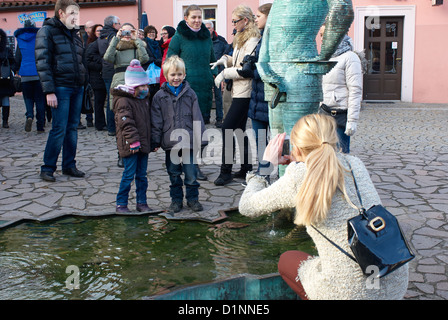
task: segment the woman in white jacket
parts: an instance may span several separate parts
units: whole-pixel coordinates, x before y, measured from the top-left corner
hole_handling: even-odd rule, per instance
[[[222,165],[219,177],[214,181],[215,185],[224,185],[232,182],[232,170],[234,154],[233,137],[226,137],[226,131],[240,129],[245,132],[252,87],[252,79],[243,77],[240,73],[242,68],[241,63],[246,55],[253,55],[260,38],[260,34],[258,29],[255,24],[254,15],[251,9],[248,6],[240,5],[234,9],[232,16],[232,22],[237,32],[234,39],[233,44],[234,50],[232,56],[225,55],[212,65],[212,69],[219,65],[224,65],[225,69],[215,78],[215,85],[220,89],[221,82],[227,79],[232,79],[233,83],[231,94],[232,94],[232,102],[222,126],[223,138]],[[241,162],[241,170],[234,175],[244,178],[247,172],[252,170],[252,166],[249,162],[248,155],[248,140],[246,136],[243,143],[244,145],[243,158]]]
[[[328,113],[329,110],[346,113],[347,115],[347,120],[338,125],[337,131],[340,141],[340,146],[345,154],[350,152],[350,136],[354,135],[357,129],[357,123],[359,119],[359,115],[362,98],[363,84],[363,77],[362,66],[360,58],[353,50],[353,46],[350,37],[345,36],[338,48],[329,61],[337,61],[336,66],[327,74],[323,76],[322,82],[323,94],[323,102],[321,106],[324,113]],[[323,34],[323,27],[320,34]]]

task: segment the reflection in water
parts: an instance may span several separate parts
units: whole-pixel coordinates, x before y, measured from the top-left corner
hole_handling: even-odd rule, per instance
[[[219,226],[196,222],[171,222],[159,217],[117,217],[97,219],[93,218],[67,218],[51,223],[28,223],[0,231],[0,299],[137,299],[154,294],[183,285],[211,281],[242,273],[263,274],[276,272],[278,259],[281,253],[287,250],[296,249],[314,253],[311,240],[300,240],[283,237],[291,228],[277,231],[276,237],[270,236],[269,216],[251,220],[235,213],[230,219],[236,223]],[[68,266],[75,266],[79,271],[79,289],[66,288],[66,281],[70,274],[65,272]]]

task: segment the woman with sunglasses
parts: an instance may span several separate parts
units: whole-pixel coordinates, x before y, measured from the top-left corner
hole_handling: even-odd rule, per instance
[[[232,102],[222,126],[223,134],[223,140],[222,161],[220,174],[214,182],[215,185],[226,185],[232,181],[232,170],[234,158],[234,145],[231,137],[226,137],[225,131],[240,129],[245,132],[252,87],[252,79],[242,72],[242,65],[243,59],[247,56],[253,56],[257,45],[260,39],[260,33],[255,23],[254,14],[248,6],[240,5],[233,10],[232,17],[232,23],[236,30],[236,34],[234,38],[233,45],[234,50],[232,56],[224,55],[215,63],[211,65],[213,70],[217,65],[224,65],[225,69],[215,78],[215,86],[220,87],[222,81],[229,79],[233,81],[232,90]],[[233,176],[245,178],[247,172],[252,170],[252,166],[249,162],[248,140],[246,135],[243,142],[244,146],[243,158],[241,162],[241,169]]]

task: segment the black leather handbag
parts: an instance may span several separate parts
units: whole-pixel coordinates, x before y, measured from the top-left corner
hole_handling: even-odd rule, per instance
[[[346,127],[347,119],[347,110],[342,110],[328,107],[327,105],[323,104],[321,104],[320,109],[320,113],[321,113],[332,116],[335,120],[337,124],[338,127],[344,128]]]
[[[348,242],[353,253],[354,257],[339,246],[329,239],[313,226],[314,229],[346,255],[359,264],[364,274],[369,276],[374,275],[380,278],[392,272],[412,260],[415,256],[409,246],[397,220],[394,216],[381,205],[376,205],[367,210],[363,207],[361,198],[353,171],[351,170],[361,208],[358,208],[360,214],[347,221]]]

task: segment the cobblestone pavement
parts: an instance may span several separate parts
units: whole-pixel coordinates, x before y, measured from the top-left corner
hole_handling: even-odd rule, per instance
[[[410,281],[406,299],[448,300],[448,224],[447,220],[448,204],[448,105],[395,103],[391,104],[372,104],[363,105],[357,134],[352,138],[352,153],[364,161],[380,194],[384,205],[397,216],[417,256],[410,264]],[[10,227],[24,219],[43,221],[67,215],[101,216],[114,214],[116,193],[120,182],[122,169],[117,166],[117,154],[115,138],[91,128],[79,130],[77,161],[78,168],[87,173],[83,180],[62,175],[59,162],[55,183],[43,182],[39,177],[49,124],[43,134],[36,133],[35,122],[30,133],[24,131],[25,109],[21,95],[17,95],[11,99],[10,129],[0,128],[0,227]],[[244,187],[237,181],[224,187],[217,187],[213,183],[219,172],[219,166],[213,163],[201,165],[201,169],[208,177],[209,181],[201,181],[200,200],[206,210],[199,215],[185,209],[175,216],[163,213],[168,219],[204,219],[212,222],[221,218],[219,210],[236,207]],[[149,156],[149,173],[148,204],[155,209],[165,210],[170,205],[169,180],[165,169],[164,152],[160,151]],[[131,189],[130,208],[135,208],[135,196]]]

